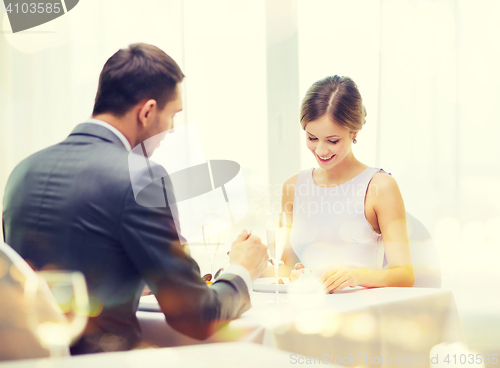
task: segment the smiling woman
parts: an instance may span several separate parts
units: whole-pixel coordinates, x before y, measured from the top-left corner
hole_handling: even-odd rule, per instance
[[[306,145],[316,158],[319,168],[304,170],[288,179],[283,186],[282,206],[292,224],[289,246],[284,256],[285,263],[292,269],[294,263],[299,262],[316,273],[327,291],[331,293],[349,286],[381,287],[386,286],[414,286],[414,276],[408,239],[404,204],[396,181],[381,169],[367,166],[354,157],[351,147],[365,122],[366,111],[356,84],[348,77],[333,76],[322,79],[311,86],[302,102],[301,113],[301,124],[306,133]],[[293,270],[292,275],[294,280],[303,270]],[[384,254],[387,260],[387,268],[383,266]]]

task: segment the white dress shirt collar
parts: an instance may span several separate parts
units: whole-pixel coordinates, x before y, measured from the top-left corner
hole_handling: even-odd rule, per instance
[[[132,151],[131,150],[131,146],[130,143],[124,135],[116,128],[108,123],[101,120],[95,119],[93,118],[90,118],[84,122],[87,123],[91,123],[99,125],[106,128],[112,132],[118,137],[125,147],[128,152]]]

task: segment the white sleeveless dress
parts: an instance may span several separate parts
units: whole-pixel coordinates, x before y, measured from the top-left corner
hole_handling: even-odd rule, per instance
[[[364,207],[365,197],[368,186],[373,176],[379,172],[385,172],[381,169],[370,167],[349,181],[339,186],[328,188],[318,186],[314,183],[312,174],[314,169],[305,170],[299,173],[296,186],[293,210],[293,223],[290,235],[290,241],[293,249],[305,267],[311,269],[319,274],[333,267],[338,266],[376,270],[382,269],[384,265],[384,249],[381,235],[375,232],[365,216]]]

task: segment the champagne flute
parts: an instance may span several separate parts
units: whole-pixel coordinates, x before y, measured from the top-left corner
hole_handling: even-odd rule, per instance
[[[25,286],[25,296],[28,312],[28,325],[40,343],[50,351],[51,357],[64,356],[68,355],[68,348],[77,341],[86,327],[89,311],[89,301],[85,278],[80,272],[70,271],[41,271],[27,278]]]
[[[287,215],[285,211],[277,214],[270,214],[267,216],[266,227],[266,234],[270,256],[274,267],[276,289],[275,292],[275,302],[280,303],[279,292],[279,266],[286,244],[288,232],[287,221]]]
[[[202,229],[205,246],[209,255],[211,264],[211,274],[214,279],[214,264],[215,256],[217,252],[220,242],[221,232],[221,216],[219,211],[205,211],[203,215],[203,222]]]

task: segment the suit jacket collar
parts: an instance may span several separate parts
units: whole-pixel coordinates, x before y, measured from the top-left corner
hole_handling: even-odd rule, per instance
[[[106,128],[102,126],[96,124],[90,123],[81,123],[76,126],[74,130],[70,134],[70,136],[77,135],[82,135],[93,136],[101,139],[108,142],[118,144],[125,149],[124,145],[121,141],[113,132]]]

